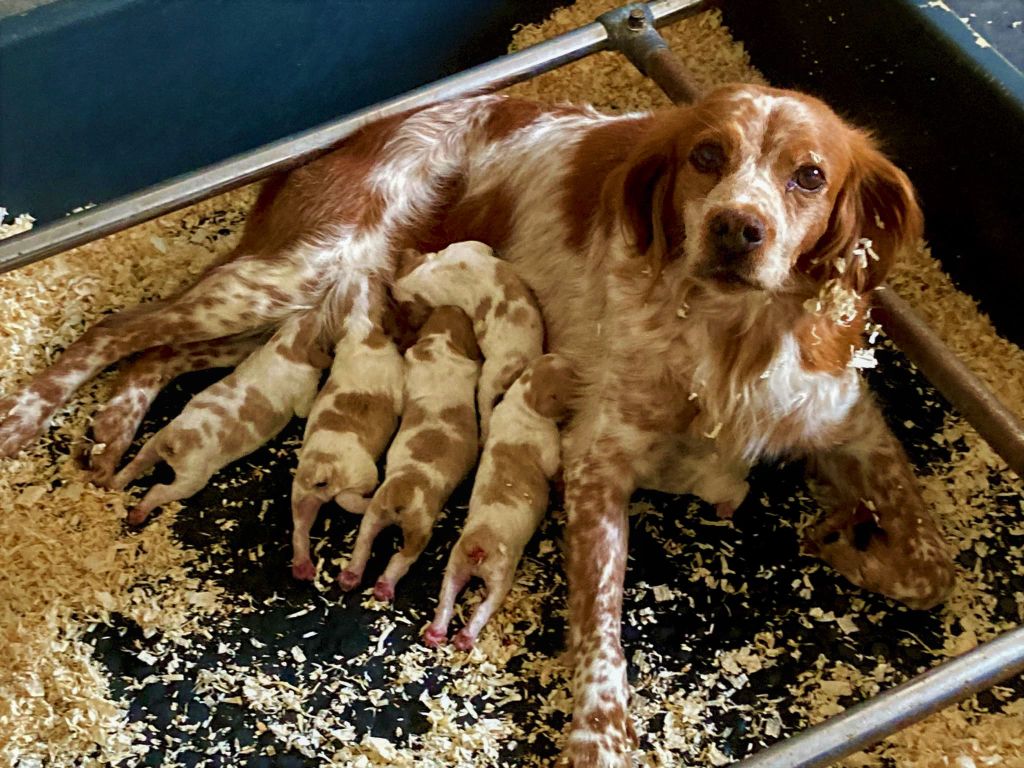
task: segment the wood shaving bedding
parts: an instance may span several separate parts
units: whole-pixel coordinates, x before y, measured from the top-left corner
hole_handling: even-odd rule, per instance
[[[59,414],[56,429],[20,458],[0,463],[0,564],[8,576],[0,588],[0,631],[11,659],[0,671],[0,754],[13,765],[72,765],[85,758],[105,764],[160,748],[165,766],[183,764],[197,743],[207,744],[205,763],[286,752],[337,765],[544,765],[556,749],[569,712],[568,673],[555,656],[564,624],[565,587],[557,553],[561,516],[550,517],[524,560],[516,587],[471,654],[424,649],[416,640],[433,604],[340,606],[328,577],[309,592],[257,599],[224,591],[238,539],[253,517],[274,524],[270,494],[255,503],[231,501],[210,524],[221,533],[204,552],[183,545],[172,530],[176,514],[166,512],[140,533],[126,536],[121,526],[126,496],[87,486],[67,454],[110,381],[102,377]],[[643,765],[726,764],[905,677],[883,654],[857,643],[904,610],[844,585],[823,566],[790,553],[780,565],[746,570],[744,548],[758,530],[749,520],[740,531],[686,499],[672,516],[641,498],[633,507],[631,541],[656,545],[669,565],[631,561],[624,624]],[[10,391],[104,312],[175,291],[229,250],[255,192],[248,187],[0,278],[0,391]],[[887,651],[900,658],[919,648],[921,668],[983,641],[1024,616],[1024,594],[1012,594],[1004,577],[1022,574],[1021,485],[963,422],[944,415],[934,427],[904,424],[900,434],[916,459],[929,462],[924,491],[962,551],[961,586],[940,615],[922,618],[921,638],[902,636]],[[1010,687],[944,712],[845,762],[850,766],[1023,767],[1020,690]],[[949,341],[962,339],[964,358],[1016,408],[1024,401],[1024,352],[1000,338],[924,252],[894,275],[894,284]],[[553,101],[588,101],[612,110],[635,110],[668,102],[618,54],[604,53],[512,88],[513,93]],[[733,80],[764,82],[713,10],[662,31],[704,86]],[[805,609],[770,615],[758,631],[729,635],[730,617],[769,600],[758,585],[783,573]],[[585,1],[556,13],[548,23],[520,29],[513,44],[520,48],[588,22],[618,3]],[[96,634],[108,624],[116,635],[139,628],[123,645],[151,672],[115,675],[97,661]],[[366,643],[350,655],[314,653],[339,611],[368,622]],[[162,726],[128,716],[128,703],[155,686],[189,694],[189,707],[173,702]],[[246,476],[260,477],[294,463],[294,436],[219,480],[226,494]],[[772,512],[786,503],[812,516],[815,506],[801,491],[773,485],[760,496],[766,525],[785,530],[800,524]],[[334,574],[351,544],[354,524],[338,517],[315,546]],[[244,617],[276,612],[284,622],[301,626],[304,646],[249,632]],[[418,704],[424,721],[384,731],[366,726],[366,718]],[[280,543],[264,537],[241,561],[258,564]],[[680,617],[693,617],[694,627],[660,637]],[[821,610],[822,600],[839,593],[847,610]],[[992,569],[986,560],[1003,547],[1006,574]],[[433,583],[448,552],[443,541],[433,556]],[[243,724],[229,733],[218,721],[238,717]],[[882,349],[882,371],[899,364]],[[197,719],[191,708],[199,703],[210,713]],[[926,403],[917,419],[940,411]],[[834,637],[822,651],[819,636]]]
[[[106,675],[97,663],[89,636],[96,625],[110,623],[112,615],[131,619],[144,632],[186,638],[199,630],[207,614],[216,611],[222,590],[197,575],[194,553],[181,546],[171,534],[174,511],[137,535],[126,536],[123,529],[126,496],[89,485],[68,454],[71,437],[82,435],[95,404],[103,400],[109,376],[87,387],[82,396],[55,418],[56,429],[15,458],[0,461],[0,613],[0,634],[5,644],[5,662],[0,669],[0,754],[10,765],[60,765],[71,755],[92,755],[111,763],[135,753],[139,723],[128,723],[124,703],[110,700]],[[34,371],[41,368],[104,312],[172,292],[194,279],[220,249],[224,253],[231,244],[217,229],[199,226],[203,218],[240,221],[253,193],[234,194],[238,206],[228,214],[213,213],[228,201],[212,202],[105,239],[0,277],[0,391],[9,392]],[[11,236],[30,227],[32,218],[20,215],[13,224],[1,226],[0,237]]]

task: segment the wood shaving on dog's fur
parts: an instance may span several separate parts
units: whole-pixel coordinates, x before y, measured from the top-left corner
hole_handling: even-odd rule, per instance
[[[571,707],[567,671],[557,656],[563,640],[565,588],[558,545],[564,515],[550,514],[524,555],[514,589],[469,654],[419,645],[446,558],[461,522],[466,493],[452,501],[416,574],[427,587],[390,607],[363,593],[340,599],[332,580],[351,547],[358,519],[336,513],[322,515],[312,540],[321,567],[313,586],[294,584],[287,573],[288,486],[299,438],[294,431],[214,477],[208,494],[159,515],[145,529],[130,534],[121,525],[130,496],[93,488],[69,455],[110,386],[109,373],[82,390],[31,450],[0,463],[0,631],[7,661],[0,669],[0,757],[14,766],[134,763],[157,751],[163,765],[237,764],[255,756],[351,766],[546,766],[558,749]],[[851,587],[820,563],[797,555],[800,530],[818,511],[791,468],[772,468],[752,482],[751,499],[731,522],[691,499],[641,494],[632,508],[630,535],[633,551],[624,600],[624,647],[629,661],[640,766],[727,764],[1024,621],[1024,531],[1021,483],[962,420],[950,414],[916,371],[884,341],[876,346],[879,367],[868,374],[884,400],[901,403],[888,414],[918,469],[926,498],[960,552],[959,587],[943,609],[919,615]],[[105,312],[172,293],[229,252],[255,194],[251,186],[0,277],[0,393],[16,388]],[[842,763],[851,768],[1016,768],[1024,765],[1022,686],[1018,680],[945,711]],[[924,251],[910,256],[891,278],[894,286],[1014,410],[1024,409],[1024,352],[1003,339]],[[602,53],[509,89],[514,94],[551,101],[586,101],[617,112],[667,105],[665,97],[618,54]],[[713,10],[662,30],[703,87],[729,81],[764,82]],[[587,23],[617,3],[586,0],[516,34],[515,49]],[[481,595],[471,588],[456,617],[464,622]],[[1,237],[32,225],[22,217],[0,228]],[[161,426],[150,417],[145,434]]]

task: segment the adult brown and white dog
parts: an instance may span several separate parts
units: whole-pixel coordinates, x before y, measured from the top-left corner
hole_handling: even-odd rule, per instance
[[[632,731],[627,713],[626,661],[620,646],[620,613],[626,556],[627,504],[635,487],[674,481],[664,447],[722,462],[724,485],[739,486],[735,468],[769,456],[808,456],[810,469],[829,489],[834,505],[814,544],[851,581],[919,608],[934,606],[949,593],[954,569],[941,534],[923,503],[906,458],[851,363],[865,323],[869,291],[879,285],[900,250],[916,246],[922,221],[908,178],[877,150],[868,135],[847,125],[822,102],[794,92],[742,85],[719,88],[694,105],[650,113],[607,116],[585,107],[546,106],[493,95],[444,103],[371,123],[321,159],[266,184],[235,256],[176,298],[111,316],[95,326],[23,390],[0,401],[0,455],[11,455],[32,438],[84,380],[127,354],[160,344],[180,344],[275,325],[301,308],[319,305],[326,321],[344,311],[347,324],[372,324],[383,311],[379,295],[405,248],[433,252],[456,240],[485,241],[513,265],[541,302],[550,349],[570,359],[581,382],[564,447],[570,652],[574,665],[574,716],[563,755],[575,766],[627,765]]]

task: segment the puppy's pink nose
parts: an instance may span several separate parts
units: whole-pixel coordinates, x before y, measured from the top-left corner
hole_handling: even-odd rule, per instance
[[[724,210],[715,214],[710,221],[710,235],[714,246],[719,255],[726,258],[745,255],[757,249],[765,239],[765,227],[762,221],[752,214],[734,210]]]

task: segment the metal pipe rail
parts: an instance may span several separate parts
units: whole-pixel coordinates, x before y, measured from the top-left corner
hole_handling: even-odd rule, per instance
[[[1024,671],[1024,627],[1020,627],[875,697],[855,705],[842,714],[791,737],[739,762],[736,768],[825,768],[835,761],[867,747],[937,711]],[[1024,475],[1024,426],[966,366],[911,307],[887,287],[874,293],[874,309],[887,334],[1019,475]],[[649,10],[642,3],[620,7],[599,17],[609,29],[610,38],[638,69],[652,79],[676,103],[690,103],[700,93],[686,69],[653,27]]]
[[[223,161],[0,242],[0,274],[26,265],[221,193],[298,166],[323,154],[365,124],[389,115],[470,94],[493,91],[531,78],[610,47],[608,32],[602,24],[595,22],[513,54],[499,58],[358,111],[338,120]],[[649,5],[647,20],[653,25],[666,25],[701,9],[704,0],[658,0]]]
[[[852,707],[841,714],[797,734],[736,764],[735,768],[824,768],[843,757],[870,746],[888,735],[904,728],[944,708],[1024,671],[1024,627],[1019,627],[956,658],[950,660],[900,685]]]

